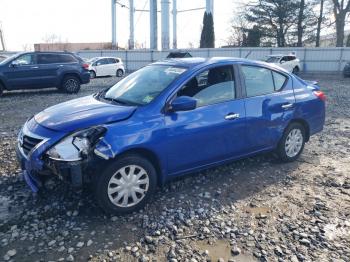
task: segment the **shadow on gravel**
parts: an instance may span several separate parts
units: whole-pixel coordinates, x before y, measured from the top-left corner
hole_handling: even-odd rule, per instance
[[[45,233],[42,234],[50,239],[58,238],[63,240],[66,246],[76,246],[78,241],[86,242],[91,238],[95,244],[89,247],[86,246],[78,250],[74,257],[81,259],[87,259],[90,254],[94,254],[99,250],[106,248],[106,243],[110,243],[108,248],[116,249],[125,246],[125,242],[133,243],[146,234],[153,234],[157,230],[171,232],[176,239],[178,233],[172,232],[174,225],[200,220],[204,221],[219,212],[232,212],[232,208],[237,201],[251,197],[268,186],[289,180],[289,174],[298,167],[299,163],[280,164],[270,153],[238,161],[202,172],[176,179],[158,190],[144,210],[129,215],[113,217],[104,214],[96,205],[90,190],[77,191],[58,181],[53,181],[47,184],[47,189],[38,195],[32,195],[19,176],[5,184],[0,185],[0,198],[8,194],[12,195],[11,199],[7,199],[7,215],[0,216],[0,231],[10,233],[14,226],[25,231],[27,236],[36,235],[37,228]],[[18,240],[10,243],[18,248],[19,244],[24,251],[34,246],[41,250],[42,238],[33,237],[29,242]],[[21,261],[37,259],[41,257],[40,253],[32,252],[23,257],[17,256],[16,260]],[[60,255],[47,249],[46,259],[58,259]],[[200,223],[194,223],[196,232],[201,232]]]

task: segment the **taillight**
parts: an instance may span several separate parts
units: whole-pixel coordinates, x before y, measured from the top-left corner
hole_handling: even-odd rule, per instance
[[[327,100],[326,99],[326,95],[321,91],[313,91],[313,92],[317,97],[323,101]]]
[[[82,67],[85,69],[88,69],[89,68],[89,64],[85,63],[83,65],[82,63]]]

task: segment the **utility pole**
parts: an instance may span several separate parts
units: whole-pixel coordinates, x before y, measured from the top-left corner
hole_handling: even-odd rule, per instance
[[[134,4],[134,0],[129,0],[129,18],[130,32],[129,39],[129,50],[134,49],[134,15],[135,11]]]
[[[162,39],[161,37],[162,43],[162,50],[168,50],[170,46],[169,21],[169,11],[170,1],[168,0],[161,0],[161,31]]]
[[[1,21],[0,23],[0,39],[1,47],[0,51],[6,51],[5,41],[3,32],[2,27]]]
[[[113,49],[117,48],[117,44],[116,31],[116,0],[111,0],[111,4],[112,26],[111,25],[112,31],[112,49]]]
[[[158,48],[158,32],[157,13],[157,0],[150,0],[150,49],[155,50],[159,49]]]
[[[172,12],[173,16],[173,49],[177,49],[177,0],[173,0],[173,8]]]

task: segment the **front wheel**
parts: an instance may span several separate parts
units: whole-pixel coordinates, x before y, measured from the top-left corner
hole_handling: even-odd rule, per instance
[[[70,94],[77,93],[79,92],[80,88],[80,81],[77,77],[73,76],[65,76],[62,82],[62,89],[66,92]]]
[[[278,146],[277,152],[279,156],[280,159],[285,162],[290,162],[296,160],[302,152],[304,147],[305,141],[305,130],[304,126],[298,123],[291,123],[285,131],[281,140]]]
[[[92,79],[96,78],[96,74],[95,71],[91,70],[90,73],[90,78]]]
[[[156,171],[152,164],[146,159],[137,155],[127,155],[114,162],[103,172],[101,176],[97,178],[97,182],[95,190],[95,197],[100,207],[106,212],[112,214],[125,214],[133,212],[143,208],[156,188]]]
[[[299,72],[300,71],[298,66],[297,66],[293,68],[292,73],[297,75]]]

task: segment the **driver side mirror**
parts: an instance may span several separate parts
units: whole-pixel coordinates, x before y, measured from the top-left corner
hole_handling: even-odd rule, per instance
[[[15,60],[11,62],[11,67],[16,67],[20,66],[20,63],[16,60]]]
[[[286,61],[285,60],[281,60],[280,63],[280,64],[284,64]]]
[[[197,100],[191,97],[187,96],[182,96],[175,98],[170,105],[170,110],[175,112],[178,111],[189,111],[195,109],[197,105]]]

